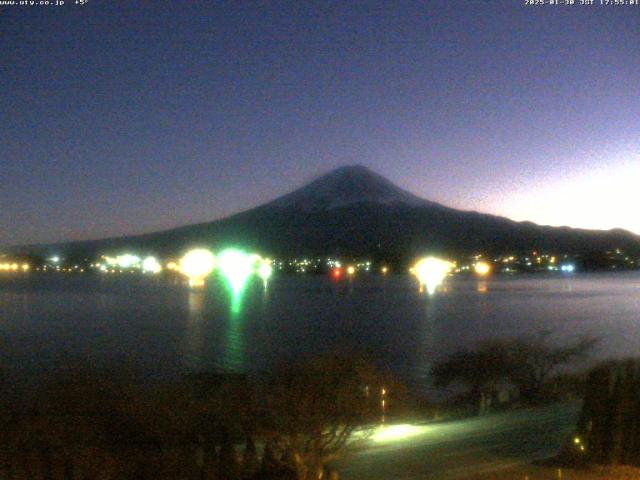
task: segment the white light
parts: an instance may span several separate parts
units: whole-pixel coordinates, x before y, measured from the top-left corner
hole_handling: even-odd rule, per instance
[[[143,272],[151,273],[156,274],[162,271],[162,266],[155,257],[150,256],[146,257],[142,263],[142,268]]]
[[[420,284],[426,288],[428,293],[431,294],[435,293],[436,289],[443,281],[454,266],[451,262],[434,257],[425,257],[417,262],[413,268],[413,272],[419,280]]]
[[[130,254],[124,254],[116,257],[116,264],[123,268],[130,268],[135,266],[139,264],[141,260],[138,256]]]
[[[377,428],[371,437],[374,442],[381,443],[405,441],[422,434],[424,434],[430,429],[426,426],[418,426],[407,424],[383,426]]]
[[[203,286],[205,277],[207,277],[213,270],[215,266],[215,257],[209,250],[203,249],[193,249],[183,256],[180,262],[180,271],[189,278],[190,284],[193,286]]]
[[[258,274],[265,282],[271,277],[273,270],[272,266],[271,265],[268,261],[264,260],[262,260],[258,269]]]
[[[491,270],[491,266],[486,262],[479,261],[481,262],[477,262],[474,266],[474,269],[476,273],[482,276],[487,275]]]

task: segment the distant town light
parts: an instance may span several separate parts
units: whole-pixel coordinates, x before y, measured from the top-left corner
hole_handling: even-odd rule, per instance
[[[166,268],[169,270],[174,271],[178,271],[179,269],[179,267],[177,263],[173,261],[171,261],[167,263]]]
[[[117,256],[115,260],[116,260],[116,264],[122,268],[130,268],[140,263],[141,259],[138,256],[130,254],[122,254],[124,255]]]
[[[342,276],[343,273],[341,268],[340,267],[336,267],[332,269],[331,273],[332,277],[336,280],[339,280]]]
[[[154,256],[149,256],[144,259],[142,263],[142,268],[143,272],[148,273],[156,274],[162,272],[162,267],[158,260]]]
[[[477,274],[483,276],[489,274],[491,270],[491,265],[486,262],[479,261],[481,262],[477,262],[474,266],[474,269]]]
[[[269,261],[264,260],[260,260],[260,265],[258,269],[258,274],[262,279],[266,283],[271,276],[272,276],[273,270],[273,269]]]

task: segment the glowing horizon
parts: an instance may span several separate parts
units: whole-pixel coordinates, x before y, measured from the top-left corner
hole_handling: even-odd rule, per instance
[[[592,168],[564,175],[558,178],[532,182],[531,191],[525,192],[504,193],[501,203],[511,205],[507,208],[498,208],[496,214],[518,221],[527,221],[542,225],[599,230],[623,229],[640,236],[640,217],[633,211],[635,207],[634,198],[638,197],[637,189],[640,182],[640,154],[627,156],[636,160],[619,161],[615,166],[607,162]]]

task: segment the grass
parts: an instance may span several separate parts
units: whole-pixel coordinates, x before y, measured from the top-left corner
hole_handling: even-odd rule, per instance
[[[464,480],[640,480],[640,468],[624,466],[612,467],[601,467],[597,466],[585,468],[563,468],[529,465],[490,473],[473,475],[468,477],[464,477]]]

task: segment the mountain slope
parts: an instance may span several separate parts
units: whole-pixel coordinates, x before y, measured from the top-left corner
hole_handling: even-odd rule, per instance
[[[418,197],[399,188],[386,179],[360,165],[340,168],[293,192],[257,208],[217,221],[139,236],[71,243],[60,246],[40,246],[31,251],[45,254],[60,250],[76,255],[90,255],[127,249],[164,255],[178,254],[188,247],[206,245],[214,249],[232,245],[254,249],[271,255],[323,255],[330,254],[368,256],[375,258],[403,259],[428,251],[451,253],[488,253],[525,252],[533,249],[567,253],[582,253],[620,248],[633,252],[640,252],[640,237],[622,230],[596,231],[539,226],[529,222],[516,222],[502,217],[456,210]]]

